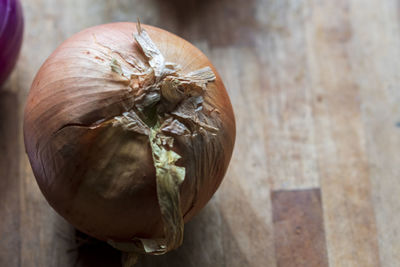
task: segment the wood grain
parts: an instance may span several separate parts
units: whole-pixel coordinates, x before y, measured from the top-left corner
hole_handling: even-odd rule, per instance
[[[86,27],[114,21],[135,21],[138,16],[143,23],[154,25],[178,34],[202,49],[218,69],[230,94],[237,120],[237,140],[230,168],[219,190],[203,211],[186,226],[184,245],[177,250],[161,257],[142,256],[137,266],[217,267],[222,266],[293,266],[293,261],[281,260],[290,258],[302,263],[310,258],[310,247],[305,246],[313,235],[327,244],[312,250],[323,266],[400,266],[400,199],[400,156],[397,150],[400,145],[400,61],[400,33],[399,2],[395,0],[378,1],[370,0],[279,0],[217,0],[168,0],[129,0],[107,1],[83,0],[22,0],[26,24],[22,53],[14,73],[0,93],[0,266],[61,266],[120,266],[119,252],[83,237],[50,208],[37,186],[24,150],[21,121],[26,97],[35,74],[48,55],[65,39]],[[299,224],[305,225],[304,240],[293,235],[290,231]],[[279,214],[284,217],[285,224],[280,224],[276,219]]]
[[[316,2],[314,7],[307,34],[309,44],[309,55],[310,80],[315,98],[313,105],[313,115],[316,127],[316,138],[323,207],[328,249],[331,266],[379,266],[379,254],[374,212],[371,197],[371,187],[365,147],[365,138],[362,125],[359,95],[359,87],[355,84],[349,57],[348,42],[352,39],[353,30],[350,25],[349,2],[344,0],[332,2]]]
[[[398,150],[400,146],[400,129],[399,125],[400,117],[400,92],[399,87],[400,59],[399,18],[399,1],[386,1],[379,4],[373,2],[365,3],[363,10],[356,8],[361,1],[351,1],[351,12],[352,22],[359,30],[354,32],[354,37],[351,43],[351,64],[357,86],[360,88],[361,116],[365,133],[369,171],[372,188],[372,199],[376,218],[381,266],[398,266],[400,262],[400,234],[398,230],[400,225],[400,203],[398,195],[400,188],[400,156]]]

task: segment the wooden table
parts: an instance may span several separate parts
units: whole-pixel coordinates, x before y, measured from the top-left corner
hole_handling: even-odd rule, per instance
[[[138,16],[143,23],[155,25],[175,33],[194,43],[207,54],[220,72],[231,97],[237,120],[237,140],[230,168],[220,189],[203,211],[186,226],[184,245],[178,250],[159,257],[143,256],[137,266],[217,267],[222,266],[308,266],[400,266],[400,83],[400,33],[399,2],[394,0],[377,1],[373,0],[197,0],[130,0],[108,1],[82,0],[23,0],[26,23],[23,49],[16,69],[0,95],[0,266],[52,266],[119,266],[119,253],[104,245],[85,242],[78,246],[74,229],[52,210],[40,193],[24,151],[22,135],[22,121],[24,105],[34,75],[47,56],[66,38],[89,26],[116,21],[135,21]]]

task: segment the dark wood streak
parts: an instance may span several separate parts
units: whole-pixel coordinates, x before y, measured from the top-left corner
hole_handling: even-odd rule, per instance
[[[319,189],[310,189],[307,190],[276,191],[272,193],[272,205],[277,265],[287,267],[315,267],[323,267],[328,266],[328,262],[326,245],[320,191]]]
[[[15,255],[20,253],[21,247],[21,240],[19,232],[20,224],[20,216],[19,207],[20,203],[19,194],[20,179],[18,170],[19,154],[15,152],[19,151],[18,132],[18,102],[16,94],[11,92],[5,91],[9,88],[2,88],[3,91],[0,91],[0,242],[0,266],[20,266],[20,258]]]

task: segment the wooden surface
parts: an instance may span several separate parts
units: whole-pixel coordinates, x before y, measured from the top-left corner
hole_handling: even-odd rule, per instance
[[[191,267],[224,266],[308,266],[400,266],[400,104],[400,2],[393,0],[247,0],[187,0],[130,0],[108,1],[82,0],[23,0],[26,23],[23,48],[16,70],[0,94],[0,266],[120,266],[119,253],[105,245],[93,243],[77,232],[51,209],[38,189],[25,154],[22,138],[22,120],[24,103],[34,75],[47,56],[66,38],[89,26],[115,21],[135,21],[138,16],[143,23],[154,25],[178,34],[196,45],[207,54],[219,71],[230,94],[237,120],[237,140],[230,168],[220,189],[203,211],[186,226],[184,246],[165,256],[141,258],[138,267],[163,266]]]

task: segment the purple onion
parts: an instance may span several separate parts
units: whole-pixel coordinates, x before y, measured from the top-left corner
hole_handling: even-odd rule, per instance
[[[0,0],[0,87],[10,74],[16,63],[18,57],[22,42],[23,32],[23,17],[21,5],[18,0]]]

